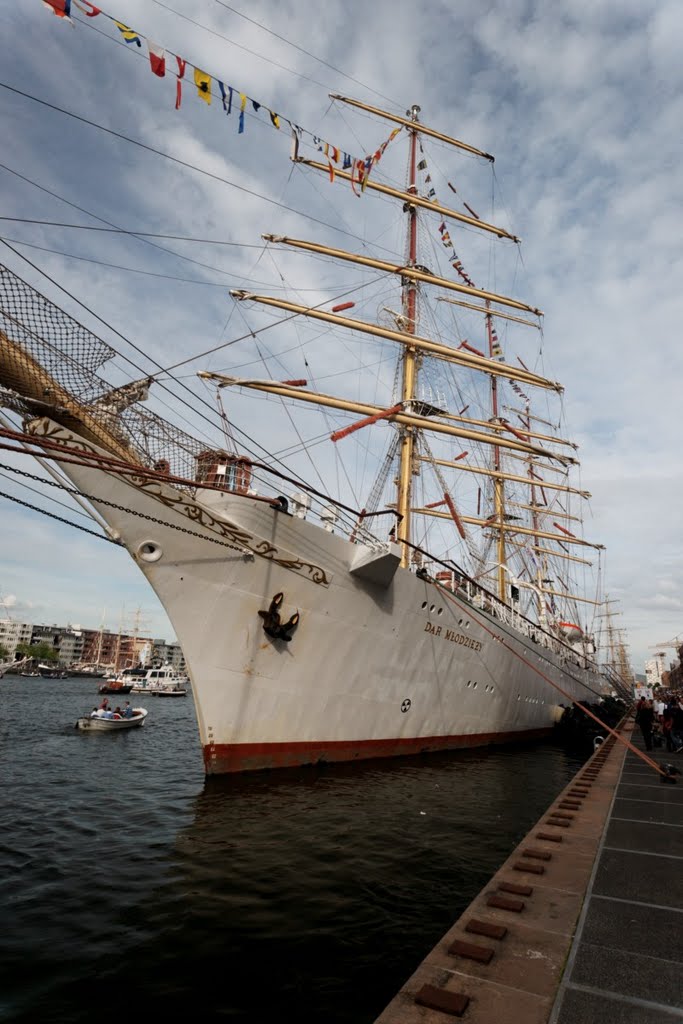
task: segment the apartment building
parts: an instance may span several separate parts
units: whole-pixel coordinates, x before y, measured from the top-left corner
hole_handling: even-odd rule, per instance
[[[17,646],[20,644],[30,644],[32,635],[33,625],[29,623],[24,623],[16,622],[10,619],[0,619],[0,646],[6,649],[8,653],[7,657],[9,661],[15,658]]]

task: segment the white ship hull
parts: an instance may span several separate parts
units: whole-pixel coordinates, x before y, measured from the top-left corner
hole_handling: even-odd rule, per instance
[[[142,482],[75,465],[62,465],[79,490],[117,506],[95,503],[97,510],[118,534],[158,595],[176,631],[191,677],[206,772],[212,774],[310,763],[371,758],[501,742],[544,735],[558,718],[558,705],[573,700],[595,700],[604,682],[598,672],[581,666],[573,651],[537,631],[532,641],[533,627],[523,619],[507,623],[451,592],[398,567],[394,545],[378,553],[247,496],[204,490],[194,498],[162,483]],[[300,613],[289,643],[266,635],[263,616],[276,594],[282,594],[281,619]],[[94,451],[92,444],[44,419],[33,424],[33,430]]]

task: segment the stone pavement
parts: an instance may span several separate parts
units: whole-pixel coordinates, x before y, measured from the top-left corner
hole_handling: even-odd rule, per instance
[[[657,772],[611,737],[586,764],[376,1020],[375,1024],[446,1024],[459,1018],[468,1024],[661,1024],[683,1020],[683,775],[677,777],[677,786],[661,782]],[[661,763],[683,760],[657,750],[654,759]],[[621,725],[625,738],[631,738],[632,720]]]
[[[669,763],[680,769],[676,785],[662,783],[655,773],[632,752],[627,753],[565,971],[549,1024],[669,1024],[683,1019],[683,756],[656,749],[649,755],[660,764]],[[632,742],[643,749],[638,730],[634,731]]]

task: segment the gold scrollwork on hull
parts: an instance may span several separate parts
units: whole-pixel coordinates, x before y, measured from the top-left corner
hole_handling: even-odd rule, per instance
[[[305,576],[318,585],[329,586],[330,580],[322,567],[294,556],[287,556],[269,542],[264,540],[259,541],[250,533],[230,522],[214,517],[209,511],[195,503],[192,499],[160,492],[157,482],[140,480],[139,489],[192,521],[217,534],[230,543],[239,545],[243,550],[273,562],[281,567]]]
[[[220,537],[227,545],[243,553],[250,553],[303,576],[318,585],[329,586],[330,580],[322,567],[282,552],[268,541],[259,540],[247,531],[228,521],[218,519],[188,496],[177,493],[169,493],[159,482],[137,474],[127,475],[122,479],[128,484],[191,522]],[[33,420],[28,429],[35,435],[58,441],[65,447],[100,454],[100,449],[47,419]],[[112,475],[117,475],[115,469],[105,470]]]

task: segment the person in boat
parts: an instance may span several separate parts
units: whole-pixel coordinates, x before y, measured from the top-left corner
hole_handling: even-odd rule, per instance
[[[133,710],[131,706],[129,701],[126,701],[124,708],[122,713],[124,718],[129,718],[133,717]]]
[[[99,717],[99,709],[96,707],[94,707],[90,715],[91,718],[95,718]]]
[[[114,713],[110,707],[107,707],[104,711],[102,715],[103,718],[108,719],[113,719],[114,717]]]
[[[121,719],[122,717],[122,712],[120,706],[117,706],[114,710],[113,714],[113,718],[117,719]]]
[[[108,709],[109,703],[108,698],[105,696],[102,701],[100,705],[100,709],[105,711]]]

